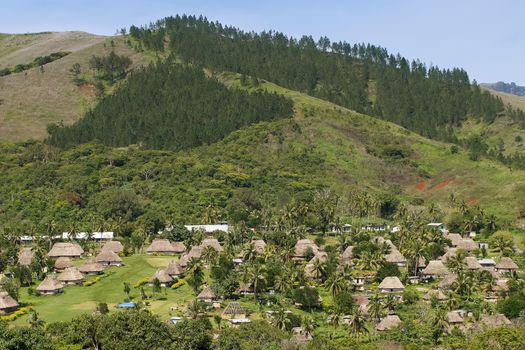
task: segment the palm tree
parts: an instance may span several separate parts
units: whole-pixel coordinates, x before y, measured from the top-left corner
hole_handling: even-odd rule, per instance
[[[217,257],[218,253],[212,246],[207,245],[207,246],[204,247],[202,251],[201,257],[208,265],[215,261]]]
[[[465,258],[468,254],[463,250],[458,250],[456,254],[456,255],[449,257],[446,262],[446,266],[450,269],[449,270],[457,274],[464,271],[467,267],[467,262],[466,264]]]
[[[242,257],[244,262],[248,262],[252,261],[256,259],[258,255],[257,250],[254,243],[252,242],[251,242],[247,244],[243,250],[243,255]]]
[[[312,271],[315,279],[317,280],[321,279],[322,280],[326,273],[325,266],[326,265],[319,260],[321,259],[315,258],[312,264]]]
[[[509,255],[514,251],[514,245],[512,241],[512,240],[502,236],[497,236],[493,238],[492,243],[493,248],[494,248],[500,252],[500,255],[504,256]]]
[[[379,269],[384,259],[383,254],[382,256],[381,252],[377,252],[373,253],[369,251],[363,251],[359,259],[357,265],[361,270],[375,271]]]
[[[398,302],[393,295],[388,295],[385,299],[384,304],[385,308],[390,312],[393,311],[396,306],[397,306]]]
[[[448,292],[447,290],[446,296],[447,298],[444,303],[445,308],[450,311],[457,309],[457,308],[459,305],[459,301],[456,294],[451,290],[449,290]]]
[[[267,281],[266,274],[266,268],[264,264],[259,263],[255,263],[248,267],[244,282],[250,283],[253,288],[254,294],[254,300],[258,299],[257,298],[257,294]]]
[[[186,275],[190,276],[190,280],[188,282],[192,287],[195,293],[197,292],[204,279],[204,273],[201,261],[197,257],[192,257],[188,262]]]
[[[487,229],[491,232],[492,232],[496,231],[497,227],[497,222],[496,224],[497,219],[496,219],[495,215],[490,215],[487,219],[487,224],[486,222]]]
[[[373,319],[376,321],[380,320],[384,315],[386,310],[384,305],[381,300],[380,296],[377,293],[372,296],[368,305],[368,315]]]
[[[332,296],[333,297],[334,297],[343,291],[348,289],[348,285],[347,281],[342,277],[344,276],[333,274],[327,281],[326,279],[325,285],[328,289]]]
[[[342,322],[343,315],[342,314],[339,310],[335,309],[333,313],[330,315],[330,319],[329,322],[333,327],[337,329]]]
[[[196,319],[200,317],[205,311],[205,309],[204,305],[200,300],[196,299],[195,299],[189,303],[187,309],[188,314],[191,319]]]
[[[283,307],[279,307],[272,315],[270,322],[273,326],[282,330],[286,330],[289,325],[290,325],[291,321],[288,316],[288,314],[284,308]]]
[[[283,271],[275,277],[274,286],[277,291],[281,293],[284,293],[289,290],[293,287],[293,282],[291,278],[289,277],[289,273]]]
[[[431,323],[433,328],[440,333],[442,333],[447,329],[448,325],[448,321],[447,314],[446,310],[442,308],[438,308],[433,315]]]
[[[351,330],[352,335],[356,337],[357,339],[363,333],[368,333],[369,331],[367,327],[366,326],[366,319],[363,313],[360,308],[356,307],[357,308],[354,308],[350,319],[349,326]]]
[[[314,330],[315,330],[316,324],[313,318],[308,316],[305,316],[301,318],[301,326],[304,332],[307,336],[311,336]]]

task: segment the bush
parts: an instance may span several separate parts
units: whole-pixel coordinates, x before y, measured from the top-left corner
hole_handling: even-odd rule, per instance
[[[293,292],[293,298],[294,302],[300,304],[302,308],[306,308],[309,309],[314,308],[319,306],[319,294],[316,288],[311,287],[307,287],[295,289]]]
[[[401,273],[398,266],[396,264],[388,262],[385,262],[380,268],[377,273],[376,278],[375,276],[376,281],[380,282],[386,277],[393,276],[400,277]]]
[[[403,301],[407,304],[412,304],[416,303],[419,299],[419,295],[417,291],[409,289],[405,289],[403,293]]]
[[[148,283],[149,282],[149,278],[147,277],[145,277],[136,282],[133,286],[134,288],[138,288]]]
[[[349,314],[351,313],[354,306],[354,301],[353,296],[351,293],[347,292],[341,292],[334,297],[334,300],[335,308],[339,311],[345,314]]]
[[[34,309],[30,306],[28,307],[24,307],[20,308],[11,314],[9,315],[4,316],[0,316],[0,321],[13,321],[22,316],[28,313]]]
[[[184,279],[179,279],[178,281],[174,283],[171,287],[171,289],[176,289],[185,284],[186,283]]]
[[[497,306],[498,310],[506,316],[511,319],[513,318],[517,318],[522,310],[525,310],[525,293],[519,292],[510,294],[507,298],[499,302]]]
[[[100,276],[90,280],[83,283],[83,286],[89,287],[89,286],[93,285],[99,281],[100,281],[101,277]]]

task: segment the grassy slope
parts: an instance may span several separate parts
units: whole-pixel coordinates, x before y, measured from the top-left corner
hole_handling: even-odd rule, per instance
[[[74,63],[80,63],[84,71],[88,70],[88,60],[93,54],[100,55],[110,52],[111,48],[109,44],[112,39],[116,42],[115,53],[131,56],[135,67],[146,62],[145,58],[127,46],[122,38],[101,37],[79,32],[58,33],[27,35],[20,35],[0,37],[0,67],[5,66],[11,67],[18,63],[28,63],[38,56],[62,50],[73,52],[69,55],[46,65],[43,73],[37,68],[0,78],[0,139],[16,141],[30,139],[43,139],[46,135],[46,128],[49,123],[62,121],[67,124],[71,123],[80,118],[86,110],[94,104],[94,87],[89,85],[78,87],[72,81],[69,70]]]

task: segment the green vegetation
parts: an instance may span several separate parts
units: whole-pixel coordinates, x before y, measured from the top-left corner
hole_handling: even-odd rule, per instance
[[[44,70],[43,65],[50,63],[54,61],[62,58],[71,53],[69,52],[55,52],[45,56],[40,56],[34,59],[31,63],[25,64],[17,64],[14,68],[10,69],[8,68],[0,69],[0,77],[8,75],[12,73],[17,73],[36,67],[41,67],[42,72]]]

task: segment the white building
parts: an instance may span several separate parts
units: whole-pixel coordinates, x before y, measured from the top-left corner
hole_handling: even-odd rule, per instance
[[[220,231],[227,232],[229,231],[229,225],[226,223],[221,223],[217,224],[213,224],[195,225],[184,225],[185,228],[190,231],[197,231],[201,230],[207,233],[212,233],[216,231]]]
[[[80,239],[84,240],[90,238],[90,239],[99,240],[112,240],[114,237],[114,232],[108,231],[106,232],[94,232],[90,233],[86,232],[80,232],[72,234],[68,232],[63,232],[61,237],[63,240],[67,240],[71,238],[74,239],[80,240]]]

